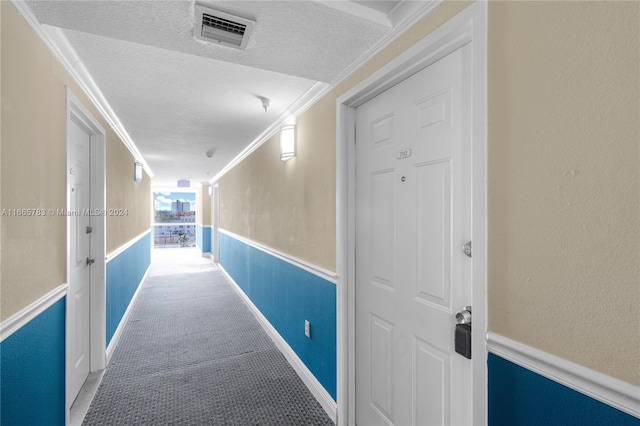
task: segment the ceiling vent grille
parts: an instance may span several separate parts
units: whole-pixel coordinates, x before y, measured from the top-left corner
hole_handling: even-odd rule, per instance
[[[249,20],[211,9],[195,4],[195,18],[194,35],[196,39],[219,44],[226,46],[245,50],[251,33],[255,25],[254,21]]]

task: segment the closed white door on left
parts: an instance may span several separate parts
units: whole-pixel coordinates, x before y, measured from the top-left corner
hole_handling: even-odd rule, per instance
[[[71,346],[70,381],[68,390],[71,401],[76,398],[90,371],[90,333],[91,251],[91,215],[87,214],[91,206],[90,178],[91,174],[91,140],[92,134],[80,124],[71,119],[68,131],[70,152],[68,169],[70,209],[67,213],[70,219],[69,224],[70,228],[69,251],[70,260],[68,309],[69,329]]]

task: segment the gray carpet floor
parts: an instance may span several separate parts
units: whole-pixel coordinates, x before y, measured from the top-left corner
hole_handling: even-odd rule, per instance
[[[95,396],[82,425],[334,425],[329,418],[261,327],[247,307],[209,260],[200,258],[196,250],[182,249],[154,249],[154,261]]]

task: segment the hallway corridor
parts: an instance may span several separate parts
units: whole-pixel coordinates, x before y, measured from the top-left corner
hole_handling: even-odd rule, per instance
[[[196,248],[156,249],[152,251],[152,264],[100,385],[84,420],[84,425],[324,425],[333,425],[331,421],[241,300],[210,260],[202,257]]]

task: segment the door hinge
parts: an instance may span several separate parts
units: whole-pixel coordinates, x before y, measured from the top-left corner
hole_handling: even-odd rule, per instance
[[[92,233],[92,228],[91,226],[87,226],[86,229],[86,233],[89,234],[87,233]]]
[[[88,257],[86,259],[86,264],[87,266],[91,266],[95,261],[95,259],[92,259]]]

